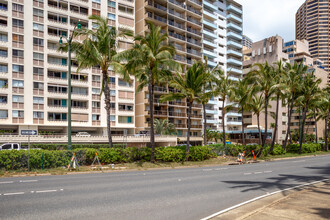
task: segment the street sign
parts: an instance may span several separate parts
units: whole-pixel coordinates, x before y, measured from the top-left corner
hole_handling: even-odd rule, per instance
[[[37,135],[38,134],[37,130],[21,130],[21,135]]]

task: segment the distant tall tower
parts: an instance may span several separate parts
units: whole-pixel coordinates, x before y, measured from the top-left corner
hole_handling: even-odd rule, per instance
[[[296,39],[302,40],[305,39],[309,41],[309,50],[313,58],[319,58],[324,64],[324,68],[329,74],[330,79],[330,41],[329,37],[330,33],[330,25],[329,21],[330,11],[330,0],[307,0],[299,8],[296,14]]]
[[[248,48],[252,48],[252,44],[253,42],[250,38],[245,35],[243,35],[243,43],[242,41],[243,45],[244,46]]]

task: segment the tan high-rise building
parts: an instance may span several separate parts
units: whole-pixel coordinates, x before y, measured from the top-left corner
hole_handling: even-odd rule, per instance
[[[309,50],[311,54],[312,58],[319,58],[323,63],[325,70],[330,74],[330,22],[329,24],[330,14],[330,0],[306,0],[299,8],[296,14],[296,39],[301,40],[308,40],[309,44]],[[328,79],[330,82],[330,75]]]
[[[80,21],[83,27],[97,28],[87,16],[92,15],[99,15],[109,18],[109,25],[118,28],[125,28],[134,31],[135,24],[134,19],[134,1],[124,0],[111,1],[91,0],[15,0],[9,1],[1,0],[0,5],[0,129],[4,131],[11,131],[18,134],[23,129],[35,129],[40,133],[50,131],[59,134],[65,134],[67,129],[68,66],[68,62],[72,63],[72,132],[87,131],[94,135],[97,134],[101,135],[106,134],[106,113],[104,107],[104,97],[100,97],[101,85],[101,74],[98,68],[82,70],[77,74],[77,65],[74,59],[68,61],[68,54],[57,51],[60,36],[66,37],[70,35],[75,25]],[[124,81],[109,69],[112,107],[111,114],[111,123],[113,133],[122,134],[126,128],[129,134],[134,134],[134,109],[135,105],[134,84]],[[126,49],[132,45],[132,39],[126,39],[119,40],[119,50]]]

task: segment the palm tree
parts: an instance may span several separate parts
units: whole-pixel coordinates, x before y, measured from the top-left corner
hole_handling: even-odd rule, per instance
[[[272,142],[269,152],[272,152],[274,147],[277,133],[278,127],[279,109],[280,99],[282,99],[283,101],[284,96],[282,88],[283,87],[282,80],[283,82],[282,78],[285,73],[283,72],[285,71],[284,66],[281,60],[277,62],[276,61],[274,68],[272,72],[273,73],[274,85],[275,91],[274,91],[276,103],[275,118],[274,130]]]
[[[257,64],[255,65],[259,68],[257,70],[253,70],[249,73],[248,74],[248,80],[253,83],[256,87],[257,91],[262,92],[260,93],[264,96],[265,104],[265,129],[263,138],[262,143],[262,148],[264,147],[266,140],[267,136],[268,116],[268,105],[271,97],[274,93],[276,88],[274,86],[274,72],[273,67],[269,66],[267,62],[263,63],[265,64]]]
[[[300,92],[301,95],[297,98],[297,102],[302,106],[303,112],[303,118],[300,130],[300,138],[299,143],[300,145],[299,150],[299,154],[301,154],[302,144],[302,143],[304,139],[304,130],[306,119],[307,112],[309,109],[312,103],[316,101],[319,97],[320,92],[319,87],[320,82],[321,84],[321,79],[316,79],[313,73],[308,73],[304,75]]]
[[[222,101],[222,128],[224,135],[225,133],[225,118],[227,111],[231,110],[233,106],[229,105],[225,106],[225,103],[228,97],[232,96],[233,87],[234,83],[230,78],[229,80],[229,75],[225,76],[223,70],[218,68],[214,71],[213,76],[214,74],[214,79],[213,79],[215,86],[214,92],[215,96],[219,96],[219,97]],[[226,146],[226,138],[224,138],[223,141],[224,146]]]
[[[134,40],[136,43],[132,49],[122,52],[118,57],[119,60],[124,60],[125,66],[125,70],[129,73],[135,76],[139,84],[137,88],[137,92],[141,91],[144,87],[148,86],[150,113],[150,142],[152,149],[151,161],[155,161],[155,148],[154,125],[154,90],[155,86],[166,82],[172,75],[171,70],[180,70],[181,66],[172,59],[175,52],[175,48],[167,43],[168,41],[168,37],[167,33],[161,34],[161,26],[156,26],[152,23],[148,23],[150,32],[145,35],[147,36],[136,36]]]
[[[259,144],[262,145],[262,138],[260,126],[260,115],[261,113],[264,109],[264,99],[262,95],[258,95],[254,94],[252,97],[251,101],[252,102],[248,103],[248,109],[254,113],[257,117],[257,121],[259,136]]]
[[[98,29],[96,31],[85,28],[79,31],[74,33],[74,37],[81,36],[86,39],[81,43],[76,41],[72,42],[72,50],[76,55],[76,59],[78,63],[78,70],[98,66],[100,67],[102,74],[102,89],[101,94],[104,93],[105,97],[105,107],[107,114],[107,129],[109,145],[112,149],[113,146],[112,141],[111,131],[110,116],[110,97],[109,80],[108,69],[111,67],[115,67],[116,63],[113,59],[117,52],[118,37],[131,35],[131,31],[123,31],[119,33],[116,30],[116,28],[108,28],[108,19],[100,17],[101,16],[92,15],[88,18],[98,25]],[[129,80],[128,76],[124,74],[124,80]],[[60,50],[66,51],[68,47],[64,47]]]
[[[194,102],[199,100],[199,96],[203,90],[205,83],[208,79],[208,75],[204,71],[203,63],[199,62],[195,62],[183,75],[181,73],[177,72],[172,80],[170,81],[169,85],[174,88],[180,92],[174,93],[169,93],[162,96],[161,99],[162,102],[176,100],[185,98],[187,100],[188,110],[188,130],[187,135],[186,156],[186,160],[188,160],[189,154],[190,138],[191,122],[191,118],[192,106]]]
[[[171,135],[175,133],[176,131],[176,129],[173,123],[168,122],[168,120],[167,119],[161,120],[163,119],[155,119],[154,122],[155,133],[161,135]]]
[[[236,102],[239,106],[239,112],[243,113],[242,114],[242,144],[245,145],[244,123],[243,116],[244,110],[245,112],[248,108],[248,104],[250,101],[252,92],[254,87],[249,85],[248,81],[245,79],[241,80],[241,79],[237,82],[236,82],[233,88],[233,92],[234,94],[231,98],[232,101]]]
[[[286,64],[285,69],[285,73],[283,77],[283,83],[287,86],[283,89],[287,97],[288,113],[288,120],[286,136],[283,145],[283,149],[285,149],[287,145],[289,135],[291,135],[290,124],[291,126],[292,111],[294,107],[294,102],[296,98],[297,94],[298,91],[301,86],[302,75],[306,73],[308,68],[308,67],[302,64],[299,64],[296,62],[292,65],[289,63]]]
[[[329,91],[330,87],[328,84],[328,86],[325,90],[324,88],[321,98],[322,97],[320,101],[318,101],[319,110],[317,119],[323,119],[325,122],[325,132],[324,136],[325,144],[325,150],[327,151],[329,150],[328,143],[328,131],[330,112],[330,95]]]

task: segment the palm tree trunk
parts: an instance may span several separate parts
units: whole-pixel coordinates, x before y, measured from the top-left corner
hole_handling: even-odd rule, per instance
[[[272,152],[275,144],[276,135],[277,135],[278,124],[278,120],[279,106],[279,99],[280,99],[279,95],[277,95],[276,100],[276,111],[275,122],[275,126],[273,138],[270,150],[268,151],[271,152]]]
[[[226,139],[225,124],[225,119],[226,111],[224,105],[225,99],[223,99],[222,108],[222,120],[223,136],[223,142],[225,148],[226,146]]]
[[[245,139],[244,126],[244,122],[243,117],[242,118],[242,124],[241,122],[242,126],[242,143],[244,147],[245,145]],[[242,116],[243,116],[244,112],[243,106],[241,109],[242,109]]]
[[[187,138],[186,153],[186,161],[188,161],[189,155],[190,140],[190,136],[191,122],[191,116],[192,106],[192,102],[189,101],[188,104],[189,102],[188,111],[188,121],[187,125],[188,127]]]
[[[207,143],[206,130],[206,106],[203,102],[202,106],[203,104],[203,112],[204,124],[203,128],[204,136],[204,145],[208,144]]]
[[[150,67],[149,74],[149,81],[148,86],[149,94],[150,112],[150,143],[152,148],[151,161],[152,162],[156,161],[155,160],[155,145],[154,128],[154,104],[153,106],[154,101],[154,97],[153,93],[154,89],[154,84],[153,86],[151,81],[152,75],[152,70]]]
[[[314,108],[314,115],[315,127],[315,131],[316,139],[315,140],[317,144],[318,142],[318,137],[317,124],[316,111]]]
[[[288,103],[288,122],[286,136],[282,147],[284,148],[282,149],[286,149],[287,144],[289,135],[290,135],[290,140],[292,140],[290,130],[291,118],[294,102],[294,95],[292,92],[291,101],[290,106]]]
[[[328,126],[328,115],[325,119],[325,150],[328,151],[329,150],[328,145],[328,136],[327,138],[328,134],[328,130],[327,132]]]
[[[302,146],[304,138],[304,131],[306,118],[307,110],[308,102],[305,107],[303,109],[303,120],[301,125],[300,136],[299,145],[300,143],[299,150],[299,154],[301,154],[302,150]]]
[[[262,143],[261,131],[260,126],[260,116],[261,115],[257,114],[257,122],[258,126],[259,138],[259,144],[261,147]]]
[[[262,143],[262,147],[264,147],[266,142],[267,137],[267,133],[268,119],[268,96],[265,95],[265,128],[264,135]]]
[[[111,131],[110,111],[111,106],[110,105],[110,93],[108,75],[107,70],[103,71],[102,71],[104,87],[104,91],[105,99],[104,98],[105,103],[105,107],[107,115],[107,131],[109,146],[111,148],[113,147]]]

